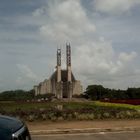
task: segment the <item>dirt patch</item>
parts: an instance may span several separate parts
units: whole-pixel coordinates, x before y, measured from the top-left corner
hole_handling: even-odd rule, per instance
[[[104,121],[100,120],[102,121],[71,121],[55,122],[44,121],[34,122],[26,122],[26,123],[28,126],[30,131],[37,130],[47,130],[64,129],[76,129],[93,128],[106,128],[123,127],[140,127],[140,120],[110,120]]]

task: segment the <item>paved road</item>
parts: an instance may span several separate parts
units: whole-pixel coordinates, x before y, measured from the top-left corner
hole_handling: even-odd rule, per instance
[[[32,139],[35,140],[140,140],[140,132],[117,132],[107,133],[101,132],[97,134],[87,134],[89,133],[81,134],[60,134],[56,135],[44,136],[46,135],[42,136],[44,135],[40,136],[32,136]]]

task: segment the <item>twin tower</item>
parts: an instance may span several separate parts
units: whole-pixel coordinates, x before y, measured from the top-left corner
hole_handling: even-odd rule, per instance
[[[66,44],[66,69],[62,69],[61,66],[61,49],[57,49],[57,64],[55,72],[54,72],[48,80],[47,79],[40,83],[39,84],[39,85],[34,86],[35,93],[36,95],[43,94],[54,94],[56,98],[61,99],[66,98],[70,99],[76,95],[80,95],[82,93],[82,89],[81,82],[75,79],[75,78],[72,72],[71,65],[71,48],[70,44]]]
[[[57,98],[61,99],[62,98],[72,98],[73,92],[73,87],[72,80],[74,83],[74,78],[72,78],[71,63],[71,49],[70,44],[66,44],[66,64],[67,68],[66,66],[67,69],[65,70],[61,70],[61,49],[57,49],[57,60],[56,75],[57,73],[56,93]]]

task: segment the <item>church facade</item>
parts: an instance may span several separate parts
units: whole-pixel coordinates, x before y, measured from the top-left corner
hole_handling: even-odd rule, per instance
[[[66,44],[66,69],[61,69],[61,49],[57,49],[57,64],[55,72],[54,72],[48,80],[44,80],[43,82],[39,83],[39,85],[34,86],[35,94],[36,95],[45,94],[49,93],[54,94],[56,98],[61,99],[66,98],[70,99],[75,95],[80,95],[82,93],[82,89],[83,89],[80,81],[75,79],[75,78],[72,72],[71,65],[71,48],[70,44]]]

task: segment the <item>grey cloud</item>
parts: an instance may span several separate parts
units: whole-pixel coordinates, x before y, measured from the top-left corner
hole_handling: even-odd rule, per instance
[[[140,1],[138,0],[94,0],[94,3],[93,4],[95,8],[97,11],[109,14],[119,14],[127,12],[131,12],[130,11],[133,7],[138,5],[139,3],[140,5]]]

